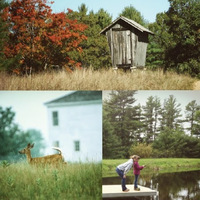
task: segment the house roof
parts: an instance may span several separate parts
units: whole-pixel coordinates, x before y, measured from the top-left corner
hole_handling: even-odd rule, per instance
[[[78,102],[93,101],[98,100],[102,100],[102,92],[100,91],[77,91],[73,92],[64,96],[51,101],[45,103],[46,106],[47,104],[47,106],[51,104],[62,103]]]
[[[138,30],[142,32],[146,32],[153,35],[155,34],[149,30],[133,20],[127,18],[123,16],[121,16],[115,20],[108,26],[101,31],[100,34],[104,34],[113,26],[121,20],[130,25]]]

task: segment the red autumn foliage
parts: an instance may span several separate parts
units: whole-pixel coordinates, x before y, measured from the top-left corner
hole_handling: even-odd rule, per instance
[[[64,66],[68,65],[71,67],[80,67],[80,63],[75,61],[70,58],[69,53],[71,51],[76,51],[81,52],[82,50],[79,46],[82,40],[86,40],[87,39],[83,32],[86,28],[86,25],[78,23],[77,20],[68,19],[66,14],[62,12],[60,13],[52,13],[51,7],[47,5],[49,1],[43,0],[13,0],[8,8],[4,9],[2,14],[2,18],[9,24],[10,30],[9,41],[5,45],[4,52],[7,57],[14,57],[20,54],[21,58],[18,64],[20,72],[26,69],[37,71],[41,71],[48,65],[57,65]],[[68,9],[68,12],[72,12],[72,10]],[[51,4],[54,2],[50,2]]]

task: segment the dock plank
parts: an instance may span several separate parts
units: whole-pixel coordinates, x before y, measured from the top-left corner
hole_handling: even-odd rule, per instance
[[[121,188],[121,185],[103,185],[102,188],[102,194],[103,198],[121,197],[126,197],[143,196],[153,196],[157,195],[157,191],[143,186],[138,186],[140,189],[140,191],[136,191],[132,188],[135,186],[131,185],[126,185],[127,188],[131,190],[128,192],[123,192]]]

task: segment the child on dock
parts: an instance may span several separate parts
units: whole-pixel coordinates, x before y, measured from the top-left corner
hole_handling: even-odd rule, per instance
[[[145,166],[146,165],[141,166],[140,167],[138,162],[140,158],[139,156],[134,156],[133,161],[134,159],[134,165],[133,163],[134,169],[133,171],[135,176],[134,185],[134,190],[139,191],[140,191],[140,187],[139,189],[137,183],[138,182],[138,178],[140,174],[140,170],[142,170]]]
[[[126,188],[126,175],[128,172],[133,166],[133,160],[135,157],[135,155],[131,156],[131,159],[130,159],[126,162],[117,166],[116,171],[121,178],[122,191],[124,192],[128,192],[130,190]]]

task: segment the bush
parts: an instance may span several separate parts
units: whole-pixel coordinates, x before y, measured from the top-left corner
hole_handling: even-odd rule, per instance
[[[153,146],[153,157],[164,157],[162,158],[177,157],[182,158],[186,157],[195,158],[199,158],[200,154],[200,140],[197,138],[190,136],[186,135],[183,131],[179,130],[175,130],[167,129],[163,131],[162,131],[157,138],[153,143],[152,148]]]
[[[141,143],[136,145],[134,144],[130,147],[129,154],[132,155],[138,155],[143,158],[150,158],[152,154],[152,146],[150,145],[148,145],[144,143]]]
[[[179,72],[183,73],[187,73],[191,75],[193,77],[200,78],[200,63],[198,59],[191,59],[187,62],[181,63],[178,65]]]

